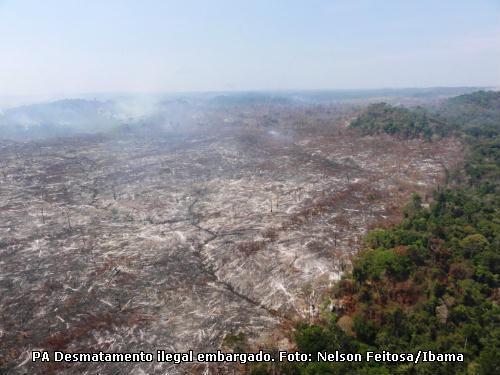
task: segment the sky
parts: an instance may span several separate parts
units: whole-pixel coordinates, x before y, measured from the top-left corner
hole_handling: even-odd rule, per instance
[[[137,92],[146,93],[200,91],[388,88],[444,86],[500,86],[500,0],[252,0],[178,0],[0,0],[0,96],[19,95],[73,95],[79,93],[114,93]]]

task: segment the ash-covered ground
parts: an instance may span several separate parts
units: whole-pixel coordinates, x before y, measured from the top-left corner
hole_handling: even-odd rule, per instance
[[[317,108],[312,113],[287,108],[255,115],[252,109],[203,119],[188,131],[130,132],[126,130],[109,134],[20,143],[4,141],[0,143],[0,364],[12,374],[65,374],[179,374],[187,368],[164,363],[136,364],[31,364],[31,350],[131,352],[142,351],[214,351],[228,343],[227,337],[243,332],[251,349],[264,345],[287,346],[279,327],[299,319],[312,318],[325,306],[324,294],[349,266],[351,257],[359,248],[367,229],[397,220],[400,209],[414,191],[424,195],[443,178],[445,169],[461,161],[461,145],[452,138],[425,143],[418,140],[405,141],[387,137],[362,137],[346,128],[350,114]]]

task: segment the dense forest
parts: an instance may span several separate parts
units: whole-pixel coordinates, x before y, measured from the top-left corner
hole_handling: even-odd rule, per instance
[[[250,370],[254,374],[433,374],[471,374],[488,375],[500,373],[500,250],[500,92],[477,92],[448,100],[435,115],[447,122],[441,129],[453,127],[470,147],[464,166],[450,175],[444,185],[436,188],[433,203],[429,206],[422,204],[421,196],[415,194],[404,210],[404,220],[394,228],[372,231],[365,239],[366,244],[355,260],[352,272],[344,276],[331,293],[331,300],[338,302],[332,312],[325,312],[319,322],[299,325],[293,334],[298,351],[307,353],[328,352],[361,353],[369,351],[414,352],[421,350],[431,350],[436,353],[464,353],[464,362],[377,363],[373,362],[316,362],[297,364],[261,365]],[[422,109],[412,110],[378,104],[370,106],[353,124],[365,133],[382,132],[410,137],[422,137],[431,138],[436,130],[430,117]]]
[[[479,91],[472,94],[457,96],[446,101],[443,105],[436,110],[451,123],[457,125],[463,129],[465,133],[476,137],[479,136],[494,138],[498,132],[500,113],[500,92],[493,92]]]
[[[384,133],[405,138],[424,138],[429,140],[434,136],[442,136],[449,132],[447,128],[447,122],[421,107],[410,109],[402,107],[396,107],[383,103],[377,103],[371,105],[366,109],[351,123],[350,128],[359,129],[363,135],[372,135]]]

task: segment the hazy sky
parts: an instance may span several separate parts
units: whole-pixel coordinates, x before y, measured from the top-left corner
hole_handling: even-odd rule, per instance
[[[0,0],[0,95],[41,94],[70,94],[92,92],[134,92],[279,89],[315,89],[444,86],[500,86],[500,0],[263,0],[244,1],[236,0],[178,0]]]

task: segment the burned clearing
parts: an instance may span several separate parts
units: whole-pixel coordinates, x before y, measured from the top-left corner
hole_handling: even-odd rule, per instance
[[[443,179],[446,171],[461,161],[462,145],[452,137],[428,142],[420,140],[402,140],[381,135],[363,137],[345,127],[352,113],[324,108],[309,110],[281,109],[254,113],[252,108],[216,116],[208,114],[187,132],[159,131],[149,134],[120,132],[24,143],[0,142],[0,311],[1,363],[16,373],[137,373],[162,374],[183,369],[166,363],[116,364],[31,364],[31,350],[132,352],[178,351],[213,351],[225,344],[227,336],[244,332],[252,349],[278,335],[281,324],[317,315],[325,293],[349,266],[352,255],[360,248],[363,236],[373,226],[387,225],[399,219],[402,205],[417,191],[428,201],[427,193]]]

